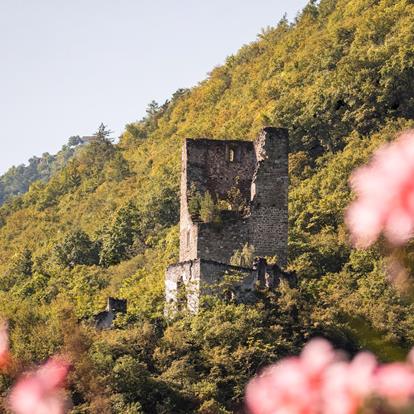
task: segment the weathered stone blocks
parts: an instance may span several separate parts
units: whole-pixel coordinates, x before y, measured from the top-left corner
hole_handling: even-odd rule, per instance
[[[180,239],[180,263],[169,267],[166,274],[166,296],[167,306],[177,307],[177,290],[181,284],[187,285],[194,284],[194,288],[188,289],[187,306],[194,312],[198,307],[202,281],[217,280],[229,267],[231,257],[246,244],[254,247],[254,254],[259,257],[277,256],[279,265],[285,266],[287,261],[288,209],[288,130],[277,128],[264,128],[254,142],[231,140],[187,139],[183,145],[181,179]],[[238,217],[231,214],[221,215],[228,218],[219,223],[203,223],[195,219],[189,211],[190,198],[194,192],[202,195],[209,192],[215,202],[226,198],[236,188],[244,204],[248,206],[247,213]]]

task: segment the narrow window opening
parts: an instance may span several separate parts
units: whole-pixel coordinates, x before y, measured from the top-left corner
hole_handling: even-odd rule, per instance
[[[233,149],[230,149],[229,152],[229,162],[234,162],[235,160],[235,153]]]
[[[190,245],[191,240],[191,236],[190,231],[187,231],[186,236],[186,242],[188,248]]]

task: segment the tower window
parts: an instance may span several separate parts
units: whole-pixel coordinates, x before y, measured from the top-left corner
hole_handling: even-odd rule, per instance
[[[191,238],[190,235],[191,237],[190,231],[187,231],[186,234],[186,243],[188,248],[190,245]]]
[[[225,155],[226,161],[232,163],[239,163],[241,160],[241,151],[239,147],[234,144],[229,144],[231,145],[226,146],[226,150]]]

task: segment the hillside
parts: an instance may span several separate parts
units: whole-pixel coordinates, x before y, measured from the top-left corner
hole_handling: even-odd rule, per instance
[[[241,410],[244,384],[259,368],[285,355],[297,352],[309,337],[322,334],[351,352],[368,347],[386,361],[401,357],[414,342],[413,304],[387,283],[384,274],[385,247],[379,244],[364,252],[351,249],[343,222],[343,210],[352,198],[347,183],[351,171],[366,160],[379,143],[393,139],[397,131],[414,126],[414,5],[409,0],[323,0],[310,3],[291,25],[284,19],[211,71],[207,79],[189,90],[178,90],[164,105],[151,104],[145,119],[128,124],[117,146],[104,135],[78,151],[47,183],[36,181],[23,196],[12,198],[0,208],[0,313],[9,318],[13,352],[26,363],[38,362],[60,349],[71,354],[75,363],[70,383],[76,413],[227,413]],[[263,293],[263,300],[253,306],[237,305],[210,298],[204,310],[192,319],[184,314],[168,324],[163,318],[163,279],[166,266],[178,259],[178,199],[181,143],[185,137],[253,139],[260,128],[267,125],[287,127],[290,133],[290,267],[298,272],[301,287],[295,291],[285,286],[275,293]],[[128,299],[128,315],[117,320],[119,329],[100,333],[79,322],[102,310],[109,295]],[[0,377],[3,396],[10,382],[7,376]]]
[[[27,165],[23,164],[9,168],[4,174],[0,176],[0,206],[8,199],[13,196],[21,195],[28,191],[31,184],[39,180],[45,183],[50,179],[50,177],[62,169],[84,143],[83,139],[77,136],[69,137],[68,144],[63,145],[60,151],[56,154],[52,155],[48,153],[44,153],[41,157],[34,156],[29,160]]]

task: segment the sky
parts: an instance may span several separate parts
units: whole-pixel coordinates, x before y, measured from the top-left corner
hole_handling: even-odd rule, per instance
[[[148,103],[153,100],[162,103],[179,88],[193,86],[204,79],[209,71],[225,61],[226,57],[237,52],[242,45],[254,41],[262,28],[276,25],[285,13],[291,21],[306,4],[305,0],[26,0],[0,0],[0,175],[13,165],[24,163],[32,156],[46,152],[55,153],[73,135],[91,135],[103,121],[118,137],[126,124],[142,118]]]

